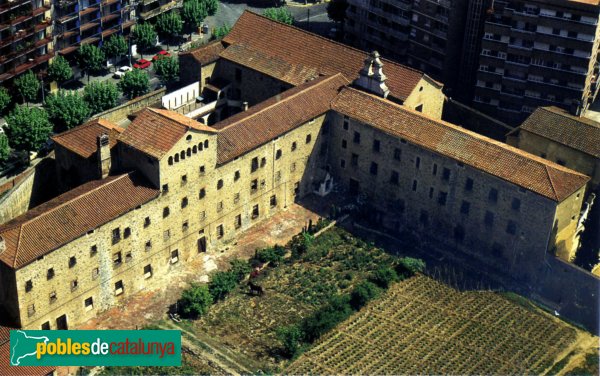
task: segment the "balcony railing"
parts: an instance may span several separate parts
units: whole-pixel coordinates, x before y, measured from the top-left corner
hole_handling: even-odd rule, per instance
[[[181,6],[183,4],[179,1],[172,1],[170,2],[150,11],[140,13],[140,18],[144,20],[151,18],[169,10],[176,8]]]

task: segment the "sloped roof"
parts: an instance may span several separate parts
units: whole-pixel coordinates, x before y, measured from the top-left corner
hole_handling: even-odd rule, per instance
[[[191,56],[202,65],[208,64],[218,60],[220,54],[224,49],[223,43],[219,40],[197,48],[180,53],[180,56],[185,56],[189,55]]]
[[[113,123],[105,119],[96,119],[54,136],[52,138],[56,143],[86,159],[96,152],[97,148],[97,137],[105,133],[109,135],[110,148],[115,146],[117,142],[117,137],[124,129]]]
[[[36,367],[22,366],[16,367],[10,366],[10,330],[15,330],[19,328],[11,328],[3,326],[0,326],[0,375],[13,376],[43,376],[52,372],[56,367],[47,366],[43,367]]]
[[[161,109],[147,108],[138,114],[138,115],[120,136],[119,141],[131,146],[155,158],[160,159],[180,140],[189,129],[193,129],[211,133],[215,133],[215,130],[192,119],[173,111]]]
[[[583,117],[574,116],[564,110],[553,106],[548,107],[538,107],[524,122],[521,126],[521,129],[538,135],[595,157],[600,159],[600,123],[594,121]]]
[[[151,187],[141,174],[135,173],[128,173],[89,182],[28,211],[22,215],[0,226],[0,236],[5,240],[5,249],[0,255],[0,261],[12,268],[17,269],[61,246],[81,236],[103,224],[149,201],[158,195],[159,191]]]
[[[321,37],[292,26],[286,25],[245,10],[223,41],[228,47],[221,53],[221,57],[234,61],[281,80],[296,85],[303,82],[308,78],[314,78],[317,74],[330,75],[341,73],[350,80],[356,79],[368,56],[366,52]],[[384,59],[384,71],[388,78],[386,82],[393,96],[404,101],[411,93],[425,75],[421,72]]]
[[[587,183],[590,178],[587,176],[505,144],[464,129],[452,124],[430,118],[424,115],[373,95],[351,88],[344,88],[332,104],[333,110],[373,126],[386,133],[403,138],[412,143],[439,154],[443,155],[558,202],[563,200]]]
[[[252,107],[247,111],[235,115],[215,125],[215,128],[219,129],[218,140],[218,163],[222,164],[259,146],[280,135],[285,133],[317,116],[327,112],[330,108],[330,103],[338,93],[341,87],[350,83],[341,73],[333,76],[319,78],[291,89],[281,94]]]

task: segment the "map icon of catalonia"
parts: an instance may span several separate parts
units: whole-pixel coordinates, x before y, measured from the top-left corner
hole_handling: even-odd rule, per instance
[[[42,336],[31,336],[27,334],[21,330],[12,331],[11,340],[11,357],[10,362],[12,366],[19,366],[22,359],[31,356],[35,357],[37,352],[36,349],[39,342],[47,343],[49,341],[48,337]]]

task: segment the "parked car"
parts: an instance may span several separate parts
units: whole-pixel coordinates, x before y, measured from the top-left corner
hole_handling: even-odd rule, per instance
[[[143,59],[140,59],[136,61],[136,63],[132,66],[135,68],[140,69],[144,69],[148,68],[151,64],[151,62],[147,60]]]
[[[168,51],[162,50],[156,54],[152,59],[154,61],[156,61],[161,58],[166,57],[170,57],[171,55]]]
[[[114,73],[113,77],[117,79],[119,79],[125,75],[125,73],[126,73],[132,70],[133,69],[129,66],[122,66]]]

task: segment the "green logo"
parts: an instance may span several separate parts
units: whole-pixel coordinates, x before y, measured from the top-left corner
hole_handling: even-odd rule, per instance
[[[181,366],[181,332],[177,330],[59,330],[55,331],[33,330],[10,330],[10,366]]]

